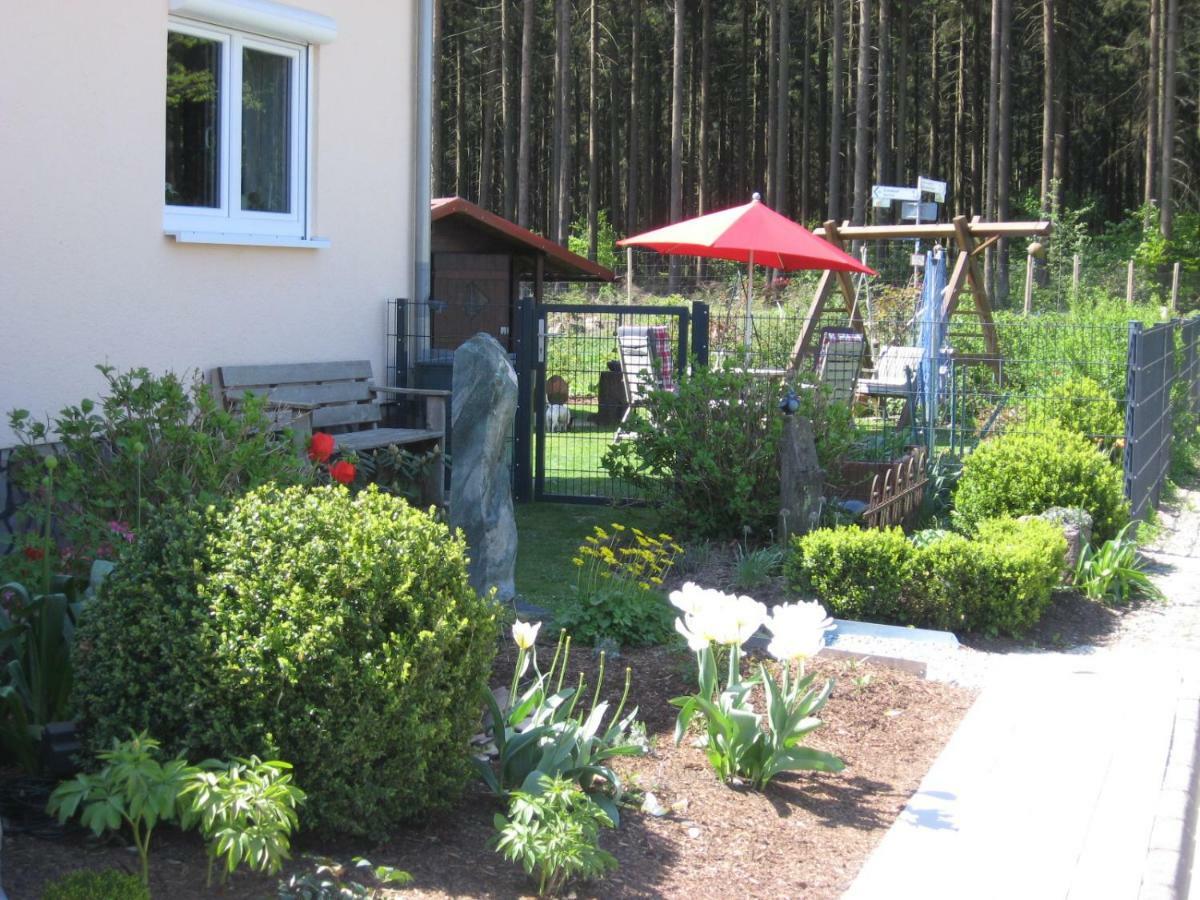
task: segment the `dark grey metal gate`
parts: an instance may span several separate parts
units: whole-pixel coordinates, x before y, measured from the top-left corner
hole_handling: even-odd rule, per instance
[[[535,306],[533,330],[537,338],[533,363],[533,497],[537,500],[590,503],[635,502],[642,499],[635,486],[609,476],[602,463],[605,453],[619,438],[628,406],[627,377],[648,377],[648,373],[624,372],[618,330],[627,337],[641,334],[658,336],[661,345],[654,353],[655,366],[661,364],[663,371],[653,373],[656,381],[664,374],[676,384],[689,367],[689,352],[707,357],[707,306],[648,306],[545,304]],[[698,346],[692,342],[693,330],[699,339]]]

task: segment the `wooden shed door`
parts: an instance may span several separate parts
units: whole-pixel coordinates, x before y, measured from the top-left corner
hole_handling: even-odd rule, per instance
[[[493,335],[506,350],[512,351],[511,257],[507,254],[486,254],[451,252],[441,252],[433,255],[433,312],[431,324],[432,348],[454,350],[473,335],[482,332]]]

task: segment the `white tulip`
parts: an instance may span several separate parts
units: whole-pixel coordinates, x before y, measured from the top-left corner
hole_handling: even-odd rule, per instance
[[[542,623],[527,623],[516,620],[512,627],[512,637],[518,649],[526,651],[532,648],[536,641],[537,635]]]
[[[765,624],[773,636],[768,646],[768,652],[778,660],[785,661],[814,656],[825,644],[825,632],[836,627],[824,608],[816,601],[779,605]]]
[[[759,629],[767,615],[766,607],[749,597],[726,594],[714,589],[705,589],[689,582],[680,590],[671,593],[670,601],[685,614],[676,623],[676,628],[687,640],[690,648],[697,651],[712,643],[724,645],[741,645]]]

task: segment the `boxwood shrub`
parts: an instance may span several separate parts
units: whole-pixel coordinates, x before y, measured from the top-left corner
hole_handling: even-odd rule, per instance
[[[1050,601],[1063,567],[1067,544],[1059,527],[1041,519],[1016,520],[1004,518],[981,521],[971,537],[951,532],[935,533],[916,543],[905,539],[900,529],[870,530],[851,527],[819,530],[796,539],[785,570],[792,588],[819,597],[835,616],[877,622],[971,632],[1020,634],[1036,624]]]
[[[224,510],[183,513],[143,536],[80,624],[75,697],[91,749],[135,729],[150,728],[168,751],[194,758],[257,755],[292,762],[296,781],[308,794],[302,825],[322,830],[379,835],[400,821],[451,801],[468,774],[467,742],[478,719],[478,698],[496,647],[495,605],[475,594],[467,582],[463,543],[430,516],[372,488],[353,497],[342,487],[253,490]]]
[[[71,872],[58,878],[44,887],[41,896],[41,900],[114,900],[150,900],[149,890],[143,885],[138,875],[114,869],[100,871],[84,869]]]
[[[836,617],[916,625],[903,597],[914,548],[900,529],[863,529],[852,526],[817,530],[794,539],[792,551],[785,565],[785,575],[793,589],[820,597]]]
[[[1101,542],[1113,537],[1128,520],[1128,508],[1124,499],[1121,473],[1085,436],[1052,427],[1041,434],[1006,434],[983,442],[964,460],[962,473],[955,492],[953,516],[958,526],[969,530],[985,519],[1006,516],[1037,515],[1052,507],[1082,507],[1093,516],[1096,540]]]

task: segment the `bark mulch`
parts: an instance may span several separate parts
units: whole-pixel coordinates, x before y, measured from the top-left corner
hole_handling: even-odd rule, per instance
[[[685,741],[678,749],[672,741],[674,710],[666,701],[693,688],[692,656],[662,647],[628,651],[610,662],[605,694],[616,699],[626,664],[634,670],[632,702],[638,705],[652,741],[650,755],[620,761],[618,768],[632,797],[653,793],[665,814],[655,816],[635,808],[623,810],[620,828],[603,833],[601,844],[618,858],[620,869],[603,881],[574,888],[577,897],[836,897],[842,893],[904,805],[970,705],[973,693],[886,668],[818,659],[809,668],[836,679],[836,688],[822,716],[826,724],[813,735],[812,745],[839,755],[848,765],[840,774],[794,773],[781,776],[762,793],[716,782],[702,750]],[[394,895],[426,898],[529,896],[532,884],[518,868],[487,848],[494,814],[503,808],[495,799],[472,787],[455,807],[397,833],[386,845],[301,843],[300,851],[334,856],[347,862],[355,855],[412,872],[414,883]],[[44,882],[70,869],[118,865],[133,871],[137,859],[123,846],[96,841],[76,830],[56,839],[9,832],[4,841],[3,882],[12,900],[38,897]],[[151,848],[154,898],[274,897],[274,879],[238,875],[225,889],[204,890],[204,852],[195,837],[164,831]],[[595,675],[596,659],[587,651],[572,654],[571,668]],[[506,683],[512,659],[506,652],[497,662],[496,681]]]

